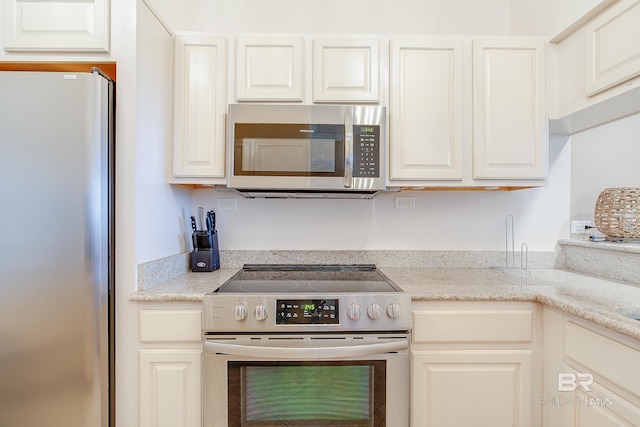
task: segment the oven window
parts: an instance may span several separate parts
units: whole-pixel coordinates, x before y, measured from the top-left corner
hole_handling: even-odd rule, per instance
[[[386,362],[382,360],[358,360],[360,361],[300,362],[228,362],[228,379],[229,425],[238,426],[385,426],[386,378]]]

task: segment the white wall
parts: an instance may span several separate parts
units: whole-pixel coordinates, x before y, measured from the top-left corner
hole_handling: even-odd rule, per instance
[[[570,215],[573,220],[593,220],[595,203],[600,192],[609,187],[640,187],[640,167],[638,163],[640,156],[640,113],[572,135],[571,140],[572,151],[571,158],[571,205]]]
[[[151,0],[154,7],[174,31],[205,31],[219,34],[275,32],[282,33],[355,33],[396,34],[436,34],[440,35],[459,34],[509,34],[509,0],[311,0],[187,0],[183,1],[167,0]]]
[[[586,14],[593,9],[605,3],[611,3],[612,0],[565,0],[561,1],[555,0],[510,0],[511,35],[545,35],[551,38],[557,35]]]
[[[136,110],[136,227],[135,234],[137,263],[141,263],[186,251],[184,236],[180,231],[184,229],[185,224],[181,222],[191,205],[191,192],[181,187],[169,185],[167,181],[172,141],[172,98],[173,42],[171,34],[147,7],[143,5],[139,8],[137,22]]]

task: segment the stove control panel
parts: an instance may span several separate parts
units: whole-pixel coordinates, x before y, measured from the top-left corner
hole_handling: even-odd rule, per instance
[[[226,332],[249,331],[253,332],[286,331],[306,332],[311,331],[360,331],[407,330],[412,327],[411,298],[408,294],[395,293],[393,294],[359,295],[334,295],[325,298],[312,295],[293,295],[286,297],[263,295],[259,296],[237,295],[226,298],[212,298],[206,294],[203,303],[203,331]]]
[[[299,325],[311,325],[325,324],[327,325],[340,324],[339,311],[339,299],[276,299],[276,325],[290,324]]]

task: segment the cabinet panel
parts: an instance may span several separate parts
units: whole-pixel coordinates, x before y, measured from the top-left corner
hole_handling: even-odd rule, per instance
[[[5,0],[4,19],[4,46],[7,51],[64,51],[107,52],[109,48],[109,0],[63,0],[57,1]]]
[[[178,35],[175,40],[174,105],[174,144],[173,177],[224,177],[225,151],[226,77],[226,39],[206,36],[186,35]]]
[[[241,101],[302,101],[303,75],[303,39],[295,37],[241,37],[237,39],[236,76],[236,100]]]
[[[640,352],[632,348],[609,339],[597,333],[581,327],[571,322],[565,322],[565,353],[569,357],[592,371],[606,378],[615,384],[639,397],[640,397],[640,369],[634,369],[640,365]]]
[[[379,41],[375,39],[314,39],[313,44],[313,102],[379,102]]]
[[[201,331],[201,310],[140,310],[140,342],[199,342],[202,340]]]
[[[586,95],[591,96],[636,76],[640,75],[640,13],[640,0],[625,0],[616,4],[596,18],[586,26]]]
[[[391,40],[390,111],[390,180],[461,180],[463,176],[462,154],[463,150],[463,57],[461,41],[430,40]]]
[[[563,396],[563,402],[572,402],[563,406],[568,411],[567,424],[578,427],[630,427],[640,425],[640,408],[601,384],[601,378],[596,376],[593,383],[589,385],[589,390],[585,391],[579,384],[569,397]],[[578,375],[578,370],[566,366],[563,372]]]
[[[414,426],[431,427],[445,426],[453,427],[484,426],[501,427],[532,426],[532,352],[528,350],[415,350],[413,354],[413,399],[412,420]]]
[[[151,350],[140,350],[140,427],[201,427],[201,350],[165,350],[153,349]]]
[[[547,149],[548,139],[546,109],[546,88],[545,43],[541,40],[474,40],[473,47],[474,166],[474,179],[545,179],[547,171]]]
[[[414,311],[415,326],[413,336],[413,342],[527,342],[532,340],[532,327],[533,315],[532,310],[486,310],[453,309],[449,310]]]

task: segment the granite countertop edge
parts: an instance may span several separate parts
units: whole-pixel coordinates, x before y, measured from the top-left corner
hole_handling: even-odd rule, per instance
[[[640,321],[627,316],[640,317],[640,286],[610,280],[559,269],[535,269],[528,271],[502,271],[490,268],[415,268],[394,267],[379,269],[400,287],[412,295],[412,301],[498,301],[537,302],[589,321],[627,336],[640,340]],[[205,294],[214,291],[240,269],[236,268],[223,268],[210,273],[186,273],[150,289],[132,293],[128,299],[133,302],[201,302]]]

